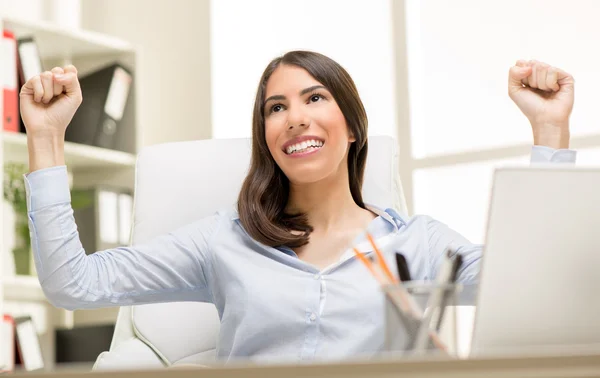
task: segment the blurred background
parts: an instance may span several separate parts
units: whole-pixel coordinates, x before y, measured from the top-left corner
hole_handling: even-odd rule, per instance
[[[71,135],[66,147],[68,164],[73,178],[73,190],[80,200],[80,222],[89,222],[89,248],[100,248],[128,241],[135,155],[144,146],[167,142],[212,138],[250,137],[253,99],[260,75],[270,59],[294,49],[309,49],[328,55],[346,68],[356,83],[369,115],[369,135],[391,135],[398,140],[400,172],[410,215],[420,213],[436,217],[475,242],[483,242],[490,186],[494,167],[528,163],[532,140],[530,125],[507,95],[508,69],[519,59],[536,59],[564,69],[576,78],[576,99],[571,121],[572,148],[579,150],[578,165],[597,164],[600,160],[600,116],[598,112],[600,16],[600,2],[593,0],[303,0],[124,0],[0,0],[0,24],[5,32],[0,68],[4,76],[5,116],[20,77],[37,68],[48,70],[56,65],[75,64],[92,89],[104,96],[98,111],[92,103],[85,113],[103,112],[99,126],[106,136]],[[1,147],[4,170],[2,293],[4,313],[31,317],[40,336],[45,366],[56,364],[58,340],[69,344],[69,331],[81,327],[103,327],[98,334],[108,334],[116,316],[116,309],[82,312],[58,311],[45,303],[32,266],[27,269],[16,251],[25,242],[18,232],[19,212],[18,164],[26,162],[26,142],[17,118],[12,120],[12,129],[5,127]]]

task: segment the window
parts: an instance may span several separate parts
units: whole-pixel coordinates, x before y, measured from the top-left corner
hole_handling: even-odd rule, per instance
[[[494,167],[506,164],[527,164],[532,137],[529,123],[507,95],[508,68],[519,59],[537,59],[561,68],[573,74],[576,80],[576,102],[571,119],[572,147],[585,146],[577,159],[581,164],[600,163],[600,137],[597,126],[600,122],[600,114],[596,111],[600,78],[597,74],[598,52],[592,48],[600,38],[600,27],[596,16],[600,10],[600,3],[592,0],[583,1],[543,0],[490,2],[475,0],[406,0],[406,17],[411,125],[411,159],[408,163],[414,196],[407,199],[414,213],[427,213],[446,223],[475,242],[483,242],[490,187]]]
[[[494,170],[495,167],[527,164],[529,156],[522,156],[517,158],[478,162],[414,170],[414,205],[419,213],[429,215],[453,228],[474,243],[482,243],[487,220],[487,210]]]

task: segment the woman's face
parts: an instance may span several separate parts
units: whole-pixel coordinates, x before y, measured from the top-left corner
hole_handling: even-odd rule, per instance
[[[302,68],[281,64],[272,74],[267,83],[264,108],[265,130],[267,145],[274,159],[292,184],[303,184],[316,182],[337,173],[340,168],[347,169],[347,153],[350,143],[356,141],[349,134],[344,116],[330,92]]]

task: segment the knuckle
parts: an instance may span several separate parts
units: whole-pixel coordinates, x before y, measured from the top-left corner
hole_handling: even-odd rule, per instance
[[[70,64],[65,67],[65,70],[68,70],[76,74],[77,72],[77,70],[75,66],[71,64]]]

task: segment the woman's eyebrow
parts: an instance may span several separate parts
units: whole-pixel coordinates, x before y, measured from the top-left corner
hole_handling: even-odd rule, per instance
[[[305,94],[313,91],[317,89],[326,89],[324,86],[320,85],[315,85],[304,89],[300,92],[300,96],[304,95]]]
[[[265,104],[270,101],[275,100],[285,100],[286,98],[285,96],[281,95],[274,95],[272,96],[271,96],[264,101],[264,105]]]
[[[315,85],[304,89],[300,91],[299,95],[301,96],[305,94],[313,91],[317,89],[326,89],[324,86],[320,85]],[[275,100],[284,100],[287,98],[283,95],[274,95],[269,97],[264,101],[264,105],[265,104],[270,101]]]

